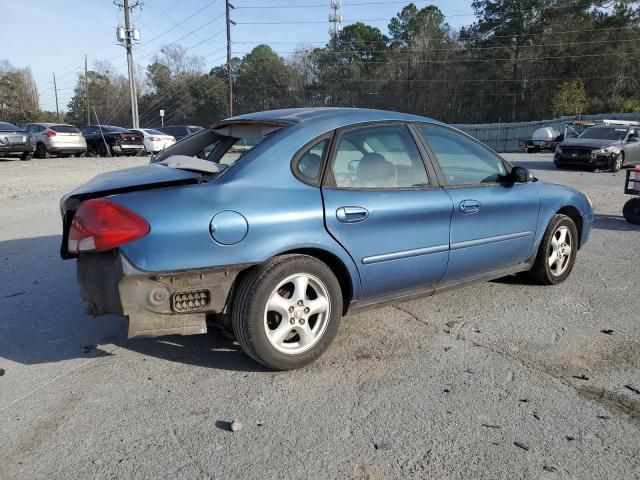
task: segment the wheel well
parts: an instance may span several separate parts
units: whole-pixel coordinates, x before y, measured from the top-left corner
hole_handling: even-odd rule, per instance
[[[349,306],[353,297],[353,288],[350,275],[348,270],[342,261],[336,256],[324,250],[311,248],[307,248],[305,249],[300,249],[283,252],[279,255],[296,254],[301,254],[314,257],[326,264],[332,271],[336,277],[341,287],[343,298],[343,315],[346,314]]]
[[[565,215],[571,218],[574,222],[578,231],[578,248],[580,248],[580,244],[582,236],[583,220],[582,216],[577,208],[573,206],[569,205],[562,208],[555,213]]]

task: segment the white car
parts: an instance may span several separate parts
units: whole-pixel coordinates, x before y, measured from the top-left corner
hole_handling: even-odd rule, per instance
[[[176,143],[175,137],[163,133],[154,129],[135,129],[130,131],[142,134],[144,138],[144,146],[147,153],[156,153],[161,151]]]

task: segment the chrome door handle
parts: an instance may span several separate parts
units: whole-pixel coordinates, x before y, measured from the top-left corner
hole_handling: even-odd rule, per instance
[[[470,200],[464,200],[459,204],[459,208],[461,212],[467,214],[476,213],[480,211],[481,205],[479,201],[468,199]]]
[[[369,214],[368,210],[364,208],[360,207],[339,207],[336,212],[336,216],[339,221],[345,223],[354,223],[361,222],[367,219]]]

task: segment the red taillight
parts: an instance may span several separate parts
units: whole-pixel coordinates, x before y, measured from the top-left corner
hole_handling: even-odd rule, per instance
[[[141,217],[133,212],[107,199],[90,199],[81,204],[72,221],[68,237],[68,249],[70,253],[76,253],[88,251],[102,251],[112,249],[145,236],[150,230],[148,223]]]
[[[56,132],[52,130],[47,130],[43,132],[43,135],[50,138],[51,137],[56,136]]]

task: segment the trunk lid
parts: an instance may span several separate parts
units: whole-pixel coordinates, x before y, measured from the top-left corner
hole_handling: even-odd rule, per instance
[[[69,253],[67,249],[68,232],[71,221],[81,202],[91,198],[97,198],[119,193],[174,186],[200,183],[209,177],[204,177],[202,172],[179,169],[159,163],[119,170],[101,174],[64,196],[60,201],[60,207],[63,223],[63,238],[60,252],[63,259],[73,258],[76,256]]]
[[[143,144],[143,136],[139,134],[133,133],[121,133],[120,135],[120,139],[122,144]]]

